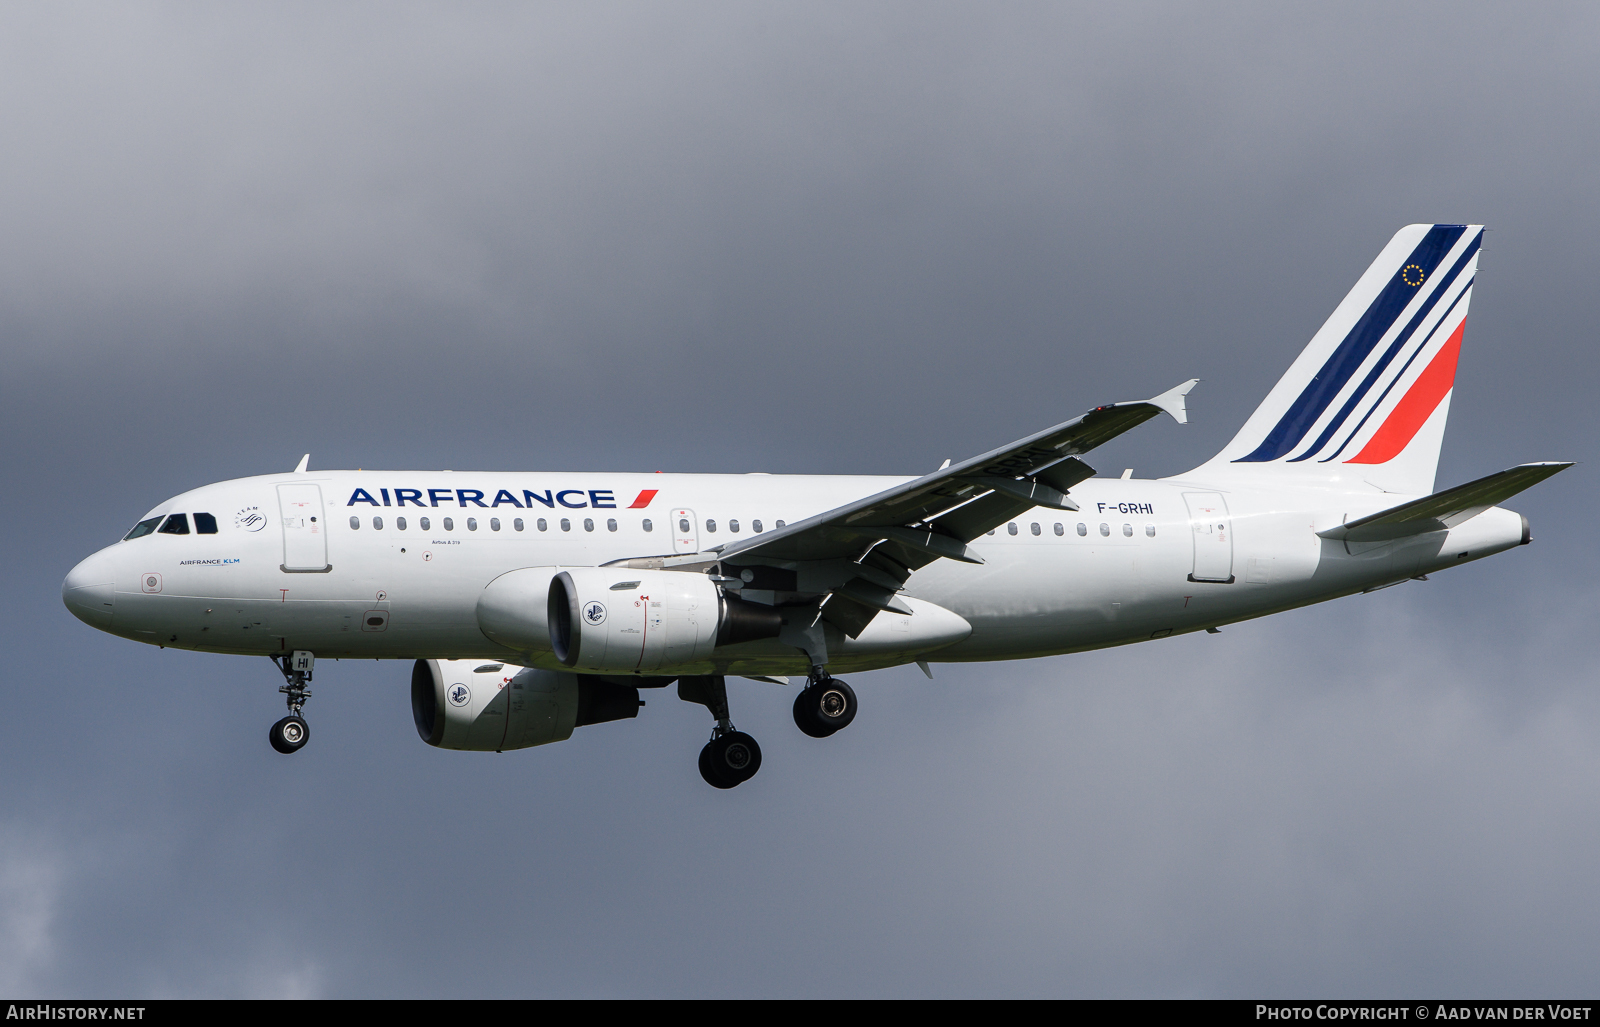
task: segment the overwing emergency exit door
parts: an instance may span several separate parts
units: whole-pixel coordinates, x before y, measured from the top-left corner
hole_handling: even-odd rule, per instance
[[[319,484],[279,484],[278,491],[284,546],[284,555],[281,569],[286,572],[325,572],[331,570],[327,556],[327,535],[326,512],[323,508]]]
[[[673,533],[673,552],[678,554],[699,552],[697,527],[694,512],[686,509],[676,509],[671,512],[671,529]]]
[[[1194,550],[1193,568],[1188,580],[1198,582],[1232,583],[1235,579],[1232,571],[1233,549],[1231,523],[1223,495],[1217,493],[1183,493],[1189,513]]]

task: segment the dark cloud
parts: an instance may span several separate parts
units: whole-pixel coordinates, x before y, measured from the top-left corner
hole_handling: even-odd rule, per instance
[[[284,761],[260,737],[281,706],[272,669],[249,660],[151,650],[87,630],[58,604],[64,572],[165,496],[214,480],[289,468],[308,449],[316,466],[913,472],[989,447],[1102,402],[1149,395],[1196,375],[1189,427],[1154,423],[1095,456],[1105,473],[1175,474],[1224,443],[1392,232],[1409,221],[1482,221],[1490,225],[1439,478],[1453,484],[1522,460],[1591,458],[1593,410],[1597,16],[1590,7],[912,6],[14,7],[1,14],[0,421],[13,539],[3,618],[11,657],[0,810],[0,987],[14,993],[236,995],[1015,995],[1568,994],[1588,986],[1600,895],[1592,883],[1599,711],[1593,698],[1591,479],[1582,465],[1518,499],[1538,544],[1420,583],[1168,643],[1034,662],[864,675],[858,725],[822,744],[792,730],[782,689],[735,683],[735,714],[767,750],[763,774],[734,793],[712,794],[693,770],[705,713],[663,695],[634,722],[582,730],[566,745],[498,756],[437,752],[414,740],[400,665],[339,663],[319,674],[312,747]]]

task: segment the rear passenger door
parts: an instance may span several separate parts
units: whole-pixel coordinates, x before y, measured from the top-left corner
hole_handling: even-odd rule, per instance
[[[332,570],[328,560],[326,518],[322,503],[319,484],[279,484],[278,491],[283,537],[283,560],[281,570],[292,573],[301,572],[319,573]]]
[[[1232,583],[1235,579],[1232,571],[1233,553],[1231,522],[1224,497],[1218,493],[1183,493],[1188,508],[1194,546],[1194,561],[1190,581],[1203,582]]]

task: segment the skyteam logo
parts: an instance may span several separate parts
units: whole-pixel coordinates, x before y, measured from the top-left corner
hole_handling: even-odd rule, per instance
[[[1289,402],[1254,449],[1233,462],[1314,462],[1384,463],[1403,452],[1451,391],[1482,235],[1481,229],[1458,225],[1416,226],[1423,234],[1407,252],[1384,251],[1391,263],[1376,262],[1315,338],[1301,359],[1279,387],[1290,383],[1295,372],[1309,376],[1290,400],[1275,389],[1270,401]]]

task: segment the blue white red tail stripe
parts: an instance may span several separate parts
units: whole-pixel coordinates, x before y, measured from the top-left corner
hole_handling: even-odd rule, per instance
[[[1443,315],[1401,366],[1398,371],[1345,437],[1344,441],[1331,453],[1321,458],[1319,462],[1328,462],[1336,459],[1362,431],[1373,415],[1383,407],[1389,395],[1400,382],[1405,379],[1410,368],[1422,354],[1430,349],[1430,344],[1443,325],[1454,325],[1453,331],[1446,333],[1445,338],[1449,339],[1453,333],[1458,338],[1465,323],[1465,315],[1474,279],[1469,279],[1446,308]],[[1460,318],[1452,317],[1460,306]],[[1477,248],[1476,243],[1472,248],[1475,255]]]
[[[1353,477],[1387,491],[1421,493],[1430,492],[1451,395],[1458,350],[1481,250],[1482,226],[1445,224],[1407,226],[1395,234],[1232,441],[1208,466],[1209,471],[1231,466],[1239,473],[1293,474],[1304,479],[1345,480]]]
[[[1426,321],[1442,297],[1446,296],[1462,271],[1478,252],[1481,235],[1475,235],[1448,272],[1424,299],[1421,306],[1400,333],[1396,336],[1337,414],[1326,426],[1313,444],[1291,460],[1303,461],[1323,453],[1328,442],[1345,424],[1399,354],[1413,341],[1418,326]],[[1429,333],[1424,333],[1420,346],[1426,346]],[[1340,447],[1341,451],[1354,434],[1353,430]],[[1457,301],[1465,295],[1465,289],[1456,295]],[[1331,459],[1337,452],[1322,459]]]
[[[1435,225],[1392,273],[1389,280],[1304,390],[1253,452],[1236,460],[1240,462],[1263,462],[1281,459],[1299,444],[1415,298],[1420,287],[1432,277],[1433,272],[1465,231],[1465,226]]]

